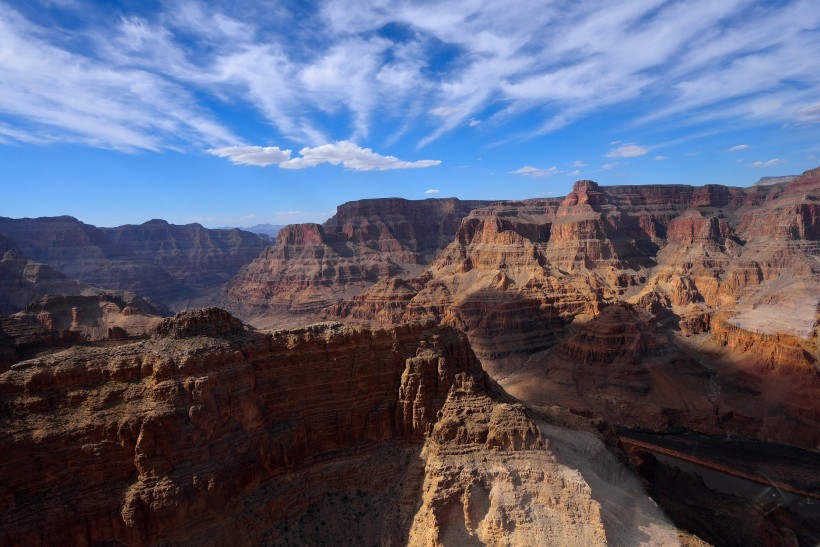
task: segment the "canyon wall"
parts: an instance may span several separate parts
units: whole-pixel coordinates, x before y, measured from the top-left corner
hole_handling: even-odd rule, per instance
[[[676,185],[608,186],[580,180],[565,198],[501,202],[473,208],[426,269],[412,268],[392,231],[369,226],[366,215],[383,218],[380,206],[392,211],[390,200],[355,204],[357,223],[345,222],[344,215],[322,227],[304,225],[287,228],[277,244],[230,282],[224,295],[243,318],[261,326],[297,320],[298,314],[385,326],[415,319],[432,319],[464,330],[487,371],[523,400],[541,404],[556,403],[627,425],[660,428],[692,427],[713,433],[728,431],[812,447],[820,443],[818,312],[820,305],[820,169],[774,184],[744,188]],[[368,245],[352,246],[348,238],[365,238]]]
[[[133,291],[176,309],[186,308],[188,301],[212,300],[218,288],[261,252],[267,244],[267,239],[252,233],[239,230],[210,230],[197,224],[173,225],[161,220],[153,220],[140,225],[129,225],[112,228],[100,228],[83,223],[71,216],[13,219],[0,217],[0,237],[13,242],[16,250],[27,259],[48,265],[70,278],[91,285],[108,289]]]
[[[326,309],[343,299],[356,296],[382,279],[393,279],[420,273],[440,250],[451,241],[463,217],[477,207],[485,206],[488,202],[459,200],[452,198],[412,201],[396,198],[352,201],[339,206],[336,215],[322,225],[312,224],[290,225],[279,231],[275,244],[246,266],[225,286],[219,301],[222,306],[258,326],[292,325],[327,316]]]
[[[125,543],[224,544],[312,544],[332,538],[338,543],[602,545],[625,524],[614,525],[612,503],[586,483],[583,475],[554,454],[548,438],[520,404],[508,399],[485,375],[461,332],[423,322],[375,331],[329,323],[265,334],[250,331],[226,312],[213,308],[180,314],[159,324],[153,339],[80,346],[19,361],[0,376],[0,447],[5,463],[0,469],[0,543],[21,545]],[[678,538],[680,534],[659,515],[640,512],[634,525],[636,537]]]

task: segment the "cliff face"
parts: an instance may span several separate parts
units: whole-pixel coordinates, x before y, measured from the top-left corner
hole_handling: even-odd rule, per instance
[[[579,181],[566,198],[501,203],[473,210],[463,221],[453,240],[421,275],[402,279],[383,279],[360,294],[332,306],[331,313],[346,320],[387,324],[428,316],[464,330],[486,369],[512,392],[530,402],[556,402],[624,424],[658,428],[690,426],[714,433],[730,431],[814,447],[820,422],[818,320],[820,305],[820,237],[820,171],[812,170],[786,183],[748,188],[672,186],[601,186],[591,181]],[[768,402],[757,406],[752,392]]]
[[[155,220],[139,225],[130,225],[113,228],[99,228],[85,224],[70,216],[30,219],[0,218],[0,235],[12,241],[25,258],[50,265],[70,278],[108,289],[134,291],[173,307],[185,307],[188,299],[213,298],[213,292],[264,249],[265,241],[255,234],[238,230],[208,230],[197,224],[178,226]]]
[[[220,301],[223,306],[245,319],[262,326],[304,322],[305,316],[322,317],[326,309],[343,299],[356,296],[380,280],[419,274],[437,252],[452,240],[462,218],[473,209],[487,203],[452,199],[432,199],[417,201],[392,198],[356,201],[338,206],[337,214],[323,225],[307,224],[286,226],[277,235],[277,242],[239,272],[224,288]]]
[[[49,265],[37,263],[25,258],[17,250],[8,250],[0,261],[0,316],[14,314],[6,324],[14,332],[19,329],[14,324],[26,325],[25,329],[37,322],[48,334],[37,339],[63,340],[68,342],[98,340],[114,337],[145,336],[159,321],[161,316],[169,315],[170,311],[164,306],[155,304],[129,291],[103,290],[69,278]]]
[[[608,537],[599,502],[580,473],[562,464],[549,449],[549,441],[520,405],[501,402],[461,333],[449,328],[415,324],[375,331],[330,324],[264,334],[245,332],[241,324],[219,309],[185,313],[163,322],[154,340],[73,348],[17,363],[0,376],[0,446],[6,463],[0,469],[0,538],[4,544],[182,543],[187,544],[265,543],[311,543],[332,537],[339,542],[442,544],[457,542],[603,545]],[[649,535],[674,532],[663,520]]]
[[[46,264],[37,263],[24,258],[17,250],[7,250],[0,260],[0,314],[11,314],[24,309],[31,302],[47,295],[79,295],[88,288],[85,284],[75,280],[68,279],[65,275]]]

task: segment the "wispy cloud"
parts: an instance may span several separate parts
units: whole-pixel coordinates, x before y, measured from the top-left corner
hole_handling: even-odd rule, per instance
[[[667,157],[662,155],[658,155],[654,157],[654,160],[659,161],[663,161],[667,159]]]
[[[581,168],[589,166],[588,165],[588,164],[580,160],[576,160],[571,164],[575,167]]]
[[[424,194],[430,195],[434,195],[440,193],[440,190],[438,189],[429,189],[425,191]]]
[[[747,150],[751,147],[750,146],[746,144],[739,144],[741,145],[736,145],[731,147],[726,151],[730,152],[734,152]]]
[[[291,150],[282,150],[277,147],[243,146],[234,146],[217,149],[212,149],[207,151],[211,154],[218,157],[227,158],[233,163],[239,165],[253,165],[263,167],[276,164],[277,165],[283,163],[291,158]]]
[[[606,154],[606,157],[617,158],[626,158],[643,156],[649,152],[648,148],[637,145],[634,143],[628,143],[626,144],[622,144],[616,148],[613,149]]]
[[[62,36],[27,20],[11,9],[0,5],[0,48],[4,53],[0,58],[0,114],[5,114],[18,128],[17,140],[30,141],[45,133],[50,141],[64,141],[124,150],[172,148],[193,143],[222,144],[241,140],[204,109],[197,107],[197,102],[187,88],[154,73],[131,67],[117,67],[104,60],[68,50],[53,41]]]
[[[820,122],[820,81],[813,77],[820,52],[820,12],[812,0],[760,4],[743,0],[678,2],[614,0],[603,10],[594,3],[545,4],[535,11],[526,3],[501,3],[484,0],[454,0],[431,10],[425,3],[401,0],[386,8],[383,2],[332,0],[295,9],[286,4],[227,10],[217,3],[177,0],[156,11],[106,10],[78,1],[68,26],[37,13],[0,4],[0,120],[18,133],[3,132],[2,139],[24,142],[43,139],[122,149],[217,148],[243,144],[248,135],[235,135],[236,114],[257,116],[277,133],[273,137],[312,147],[335,141],[367,142],[375,134],[390,134],[422,146],[460,128],[485,120],[488,127],[514,127],[518,138],[554,131],[615,105],[625,105],[626,120],[634,123],[706,124],[728,118],[748,124]],[[616,157],[636,157],[623,150]]]
[[[802,107],[797,109],[794,114],[798,117],[800,121],[807,123],[820,123],[820,103],[815,104]]]
[[[446,117],[454,115],[459,113],[464,110],[460,107],[456,107],[441,106],[431,109],[429,112],[431,115],[439,117]]]
[[[312,167],[326,163],[343,166],[347,169],[357,171],[389,170],[434,167],[440,164],[440,160],[431,160],[405,161],[392,156],[379,155],[368,148],[363,148],[349,141],[341,141],[314,147],[301,148],[299,157],[291,157],[291,150],[282,150],[277,147],[237,146],[208,150],[210,154],[228,159],[234,164],[262,166],[277,165],[281,168],[297,170]]]
[[[751,164],[752,167],[759,168],[764,168],[771,167],[785,163],[786,161],[780,158],[774,158],[767,161],[756,161]]]
[[[516,174],[536,178],[549,177],[557,174],[561,172],[558,168],[554,166],[542,169],[527,165],[509,173],[512,174]]]

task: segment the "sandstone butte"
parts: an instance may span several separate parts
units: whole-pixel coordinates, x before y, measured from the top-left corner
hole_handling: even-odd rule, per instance
[[[712,434],[732,433],[814,449],[820,446],[820,373],[818,362],[818,314],[820,299],[820,169],[778,183],[744,188],[719,186],[603,186],[591,181],[578,181],[568,197],[470,205],[449,243],[422,269],[415,232],[431,228],[396,212],[395,200],[371,200],[340,206],[336,216],[324,225],[291,225],[281,231],[276,243],[243,268],[224,290],[221,304],[255,326],[289,325],[322,318],[381,326],[428,318],[463,329],[486,370],[511,393],[531,405],[559,405],[625,425],[660,430],[688,428]],[[438,217],[429,213],[421,217],[437,227]]]
[[[17,363],[0,376],[0,544],[9,545],[183,544],[188,545],[290,544],[603,545],[609,542],[702,545],[702,541],[673,527],[604,444],[602,434],[581,419],[556,413],[535,415],[503,393],[486,374],[460,331],[428,322],[374,330],[331,323],[265,333],[249,330],[226,312],[213,307],[162,320],[151,339],[104,342],[45,353]]]

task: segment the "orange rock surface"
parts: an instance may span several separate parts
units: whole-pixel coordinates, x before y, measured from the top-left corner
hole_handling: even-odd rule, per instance
[[[522,405],[509,401],[485,375],[462,334],[450,328],[418,323],[378,331],[329,323],[265,334],[250,331],[224,311],[211,307],[164,320],[153,339],[134,342],[111,342],[44,354],[15,364],[0,376],[0,454],[0,543],[17,545],[125,543],[223,544],[344,543],[433,545],[472,542],[508,544],[604,545],[609,537],[678,538],[678,532],[650,509],[636,510],[628,520],[614,518],[627,501],[600,484],[601,475],[576,462],[573,450],[602,451],[596,436],[573,437],[558,426],[542,423],[551,433],[547,437]],[[652,503],[638,495],[632,502],[649,508]],[[591,488],[577,466],[581,465],[595,485]],[[552,445],[565,447],[558,457]]]
[[[320,290],[306,284],[287,283],[266,295],[260,307],[242,316],[263,326],[265,309],[298,295],[322,295],[313,302],[316,316],[380,325],[398,324],[411,319],[430,318],[464,330],[487,371],[523,400],[542,404],[557,403],[620,423],[657,428],[691,427],[714,433],[728,431],[812,447],[819,445],[820,415],[818,324],[820,299],[820,172],[817,168],[787,182],[743,188],[717,186],[604,186],[580,180],[566,198],[503,202],[473,209],[462,221],[451,241],[423,272],[386,267],[358,277],[334,275],[332,283],[322,282]],[[284,243],[269,250],[281,260],[271,270],[256,269],[260,283],[273,288],[287,271],[286,280],[306,274],[316,284],[317,277],[286,256]],[[349,248],[344,264],[374,263],[368,252],[385,258],[393,249],[387,242],[382,248],[372,243],[364,252]],[[246,301],[239,276],[233,282],[239,302]],[[370,230],[367,237],[382,238],[385,232]],[[586,367],[595,381],[584,380]]]
[[[238,273],[224,288],[220,302],[222,306],[256,325],[265,327],[298,324],[326,316],[325,310],[342,299],[354,297],[380,280],[420,273],[442,247],[450,242],[463,216],[487,202],[463,201],[452,198],[415,201],[391,198],[356,201],[339,206],[336,215],[323,225],[311,224],[293,225],[283,228],[278,234],[276,243]]]

